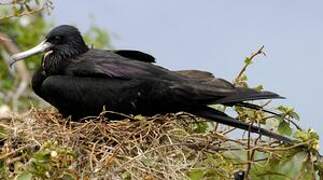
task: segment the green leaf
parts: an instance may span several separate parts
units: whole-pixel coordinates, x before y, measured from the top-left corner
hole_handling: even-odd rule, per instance
[[[206,130],[207,132],[209,126],[207,122],[199,122],[195,123],[193,127],[193,131],[197,133],[206,133]]]
[[[273,118],[277,120],[278,120],[279,124],[285,121],[283,117],[281,116],[277,116]]]
[[[278,110],[283,113],[286,113],[288,111],[288,107],[287,107],[280,105],[281,106],[277,107],[277,111]]]
[[[188,177],[192,180],[199,180],[203,178],[204,174],[204,171],[206,170],[200,169],[195,169],[191,171],[190,171],[188,176],[190,176]]]
[[[125,180],[131,180],[131,174],[130,173],[126,171],[127,172],[125,172],[122,174],[121,175],[122,179]]]
[[[33,158],[39,163],[47,163],[50,159],[51,155],[50,157],[50,152],[48,151],[42,151],[35,153]]]
[[[6,162],[4,160],[0,160],[0,179],[6,177],[8,177],[9,171],[9,167],[8,167]]]
[[[294,119],[299,121],[300,119],[299,114],[298,116],[298,112],[297,114],[294,110],[293,112],[290,112],[289,115]]]
[[[263,90],[263,88],[264,90],[263,85],[257,85],[254,89],[259,92]]]
[[[298,130],[295,132],[294,137],[304,142],[307,142],[307,146],[310,150],[317,151],[319,150],[319,135],[312,129],[307,129],[309,130],[305,131]]]
[[[13,86],[14,82],[12,80],[8,79],[4,80],[2,80],[2,87],[7,90],[11,89]]]
[[[294,133],[294,137],[301,140],[306,141],[309,139],[308,134],[307,132],[299,130],[296,130],[295,135]]]
[[[317,133],[312,129],[308,129],[307,131],[303,131],[299,130],[296,131],[294,136],[296,137],[294,138],[300,139],[304,141],[307,141],[311,139],[318,140],[319,140],[319,137]]]
[[[284,121],[283,121],[279,124],[278,128],[278,132],[281,134],[284,134],[290,136],[292,134],[292,130],[289,124],[290,123],[288,123]]]
[[[15,179],[18,180],[32,180],[32,174],[29,172],[22,172],[21,174],[17,175]]]
[[[240,79],[242,81],[248,81],[248,79],[247,75],[243,74]]]
[[[248,57],[246,57],[244,61],[246,65],[248,65],[252,64],[252,59]]]
[[[312,164],[311,162],[307,160],[307,153],[302,151],[296,152],[291,151],[290,154],[286,152],[281,158],[270,158],[268,161],[257,164],[259,163],[257,163],[253,165],[250,173],[251,175],[251,179],[255,180],[270,179],[280,180],[293,179],[313,179],[312,173],[313,174]]]
[[[3,140],[7,138],[8,136],[7,128],[6,130],[5,127],[0,127],[0,140]]]
[[[75,175],[68,173],[65,172],[62,178],[60,179],[65,180],[76,180],[77,178]]]

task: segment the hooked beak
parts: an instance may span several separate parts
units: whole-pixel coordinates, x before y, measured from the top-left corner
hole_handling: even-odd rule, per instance
[[[53,45],[45,40],[33,48],[23,52],[15,54],[10,57],[9,64],[9,65],[11,69],[12,65],[18,61],[23,60],[23,59],[36,54],[47,51],[49,48],[53,46]]]

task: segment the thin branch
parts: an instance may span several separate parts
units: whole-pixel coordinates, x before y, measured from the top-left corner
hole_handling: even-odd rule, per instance
[[[31,77],[30,73],[25,64],[23,61],[20,61],[16,63],[15,69],[18,75],[19,76],[17,76],[20,81],[20,82],[14,93],[11,94],[13,95],[8,94],[12,100],[13,104],[16,104],[18,100],[26,89],[27,89],[29,81],[30,81]],[[20,52],[20,50],[19,49],[7,34],[0,32],[0,43],[8,53],[9,54],[14,54]],[[14,109],[16,108],[14,105]],[[8,63],[7,60],[6,63]]]
[[[20,13],[13,13],[9,15],[4,16],[0,16],[0,20],[8,19],[14,17],[19,17],[23,16],[30,15],[34,14],[39,13],[45,9],[45,8],[49,9],[53,9],[53,5],[51,1],[49,0],[44,0],[44,1],[41,5],[40,4],[38,8],[35,8],[31,10],[26,10]],[[1,5],[5,5],[10,6],[8,5],[15,6],[17,4],[14,0],[13,2],[9,2],[4,4],[0,4]],[[27,3],[23,3],[21,4],[25,4]]]
[[[252,162],[253,164],[252,160],[253,158],[251,154],[253,153],[250,152],[251,144],[251,128],[253,125],[253,121],[252,121],[249,126],[248,132],[248,136],[247,149],[248,149],[247,152],[247,158],[249,163],[248,164],[245,176],[246,177],[249,179],[248,174],[249,176],[249,172],[251,168]]]
[[[245,72],[247,69],[247,67],[251,64],[246,63],[245,64],[244,66],[238,74],[234,82],[236,83],[234,84],[236,84]],[[261,54],[266,55],[263,51],[264,47],[265,46],[261,46],[260,49],[259,49],[249,57],[248,58],[252,61],[256,56]]]

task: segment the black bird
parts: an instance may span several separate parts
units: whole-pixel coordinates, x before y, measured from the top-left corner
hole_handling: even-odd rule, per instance
[[[43,42],[30,50],[13,55],[11,61],[11,65],[20,60],[37,53],[44,52],[40,69],[32,77],[32,88],[36,94],[54,106],[65,116],[71,115],[73,119],[79,119],[86,116],[98,115],[104,106],[109,110],[130,114],[140,114],[149,116],[155,114],[185,111],[210,120],[246,130],[288,142],[290,139],[256,126],[252,126],[228,116],[224,113],[207,106],[211,104],[220,104],[232,106],[237,104],[253,108],[258,106],[251,106],[243,101],[251,100],[281,98],[278,94],[266,91],[259,92],[252,89],[236,87],[227,81],[215,78],[211,73],[196,70],[186,71],[171,71],[154,64],[154,57],[138,51],[124,50],[115,51],[111,50],[91,49],[87,46],[77,28],[67,25],[61,25],[50,31]]]

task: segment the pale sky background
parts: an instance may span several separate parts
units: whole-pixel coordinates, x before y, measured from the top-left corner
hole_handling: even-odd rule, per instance
[[[323,110],[321,102],[323,98],[323,86],[322,82],[323,72],[323,1],[317,0],[273,0],[267,1],[247,0],[241,1],[225,0],[221,1],[217,0],[135,0],[86,0],[78,1],[54,0],[55,8],[50,17],[57,24],[70,24],[77,25],[83,33],[93,23],[109,31],[112,38],[112,43],[115,48],[140,50],[152,54],[157,60],[158,64],[170,69],[197,69],[209,71],[220,77],[230,80],[234,78],[242,66],[244,58],[263,44],[268,57],[259,57],[247,72],[251,85],[263,84],[266,90],[274,91],[289,99],[283,100],[276,100],[276,102],[293,106],[301,116],[301,126],[308,128],[314,128],[323,138]]]

